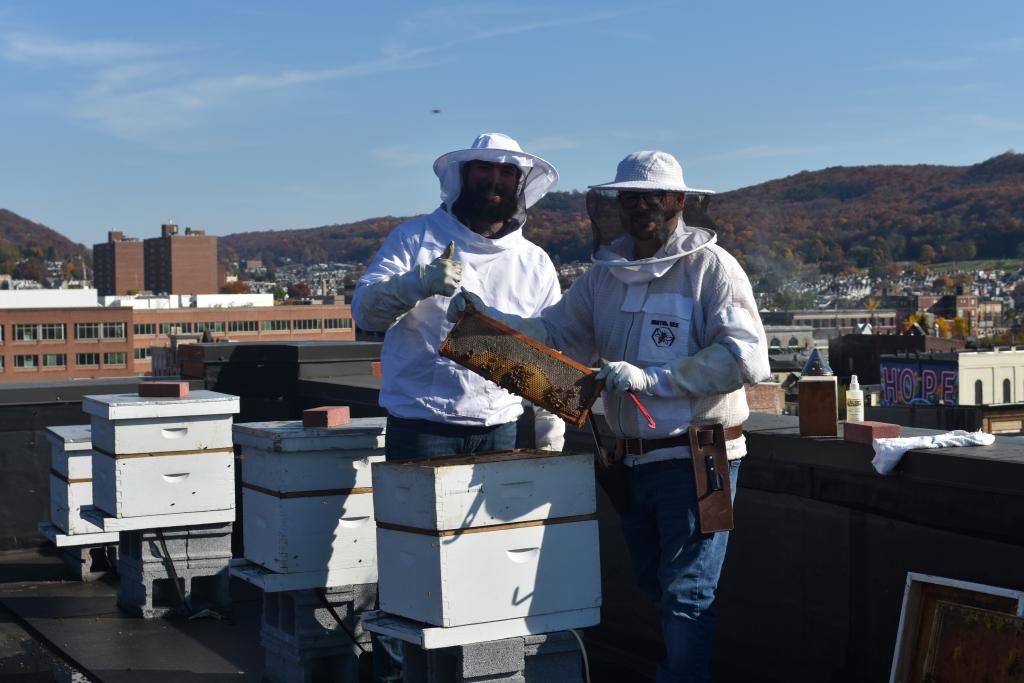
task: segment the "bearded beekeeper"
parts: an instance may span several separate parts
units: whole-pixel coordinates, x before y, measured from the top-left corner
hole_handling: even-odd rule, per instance
[[[469,304],[587,365],[606,359],[597,377],[605,379],[604,415],[618,439],[618,451],[624,458],[629,500],[623,512],[623,528],[639,583],[660,606],[667,657],[658,670],[657,681],[709,681],[714,621],[713,605],[729,532],[701,533],[689,427],[717,424],[722,428],[721,458],[733,493],[745,444],[741,426],[749,414],[743,386],[770,378],[766,339],[748,278],[736,260],[717,244],[713,231],[686,225],[682,217],[688,193],[705,196],[709,192],[686,187],[681,166],[671,154],[646,150],[629,155],[619,164],[614,182],[591,187],[587,200],[596,239],[592,268],[574,282],[561,301],[531,320],[479,297],[468,282],[452,303],[448,317],[455,319]],[[657,424],[653,429],[625,392],[637,393]],[[726,506],[731,506],[730,493],[725,489]]]
[[[556,185],[558,174],[549,162],[523,151],[515,140],[497,132],[478,136],[470,148],[448,153],[437,159],[432,167],[440,181],[442,205],[430,214],[401,223],[392,231],[357,284],[351,310],[359,328],[386,333],[382,351],[383,378],[379,404],[387,410],[386,453],[388,458],[430,457],[512,449],[516,441],[516,420],[523,414],[522,400],[437,354],[438,348],[452,327],[445,315],[450,298],[462,284],[493,306],[525,317],[536,316],[561,298],[557,274],[547,254],[522,234],[528,210]],[[559,418],[540,410],[535,411],[536,448],[561,451],[565,426]]]

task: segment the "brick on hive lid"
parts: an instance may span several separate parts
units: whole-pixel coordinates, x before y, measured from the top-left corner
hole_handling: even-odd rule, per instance
[[[138,395],[141,397],[164,398],[182,398],[187,396],[189,392],[189,386],[187,381],[145,381],[138,384]]]
[[[874,439],[899,437],[901,433],[900,425],[874,421],[863,421],[861,422],[845,422],[843,430],[844,440],[850,442],[871,445]]]
[[[348,406],[324,406],[308,409],[303,411],[302,421],[304,427],[333,428],[343,426],[349,424],[350,416],[350,410]]]

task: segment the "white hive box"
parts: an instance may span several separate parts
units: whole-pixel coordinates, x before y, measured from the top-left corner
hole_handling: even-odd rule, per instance
[[[85,396],[82,409],[92,416],[93,458],[93,504],[113,518],[128,518],[234,509],[234,458],[231,437],[231,416],[239,411],[239,399],[235,396],[202,390],[181,398],[154,398],[128,394]]]
[[[355,418],[344,426],[333,428],[304,427],[301,421],[249,423],[234,425],[234,439],[242,447],[243,534],[246,559],[275,573],[308,574],[316,584],[324,586],[376,582],[376,540],[373,510],[371,463],[383,461],[385,418]]]
[[[50,494],[50,522],[66,535],[74,535],[100,533],[102,529],[80,517],[81,507],[92,505],[92,461],[90,425],[53,426],[47,430],[47,438],[51,445]]]
[[[592,454],[560,455],[545,452],[525,451],[417,461],[381,463],[372,467],[378,548],[380,606],[383,611],[437,626],[451,627],[552,614],[575,612],[591,620],[601,604],[596,498]]]

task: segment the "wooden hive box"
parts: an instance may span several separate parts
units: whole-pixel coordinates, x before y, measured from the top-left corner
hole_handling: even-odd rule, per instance
[[[380,608],[386,612],[436,626],[451,627],[555,613],[580,613],[579,626],[595,624],[601,602],[599,552],[593,460],[592,454],[560,455],[538,451],[517,451],[416,461],[378,463],[372,466],[378,550]]]
[[[303,426],[301,420],[235,424],[235,441],[242,447],[243,531],[246,559],[274,572],[291,574],[323,572],[327,586],[377,581],[376,541],[370,464],[384,460],[385,418],[354,418],[346,425],[332,428]]]
[[[81,517],[81,507],[93,505],[92,470],[91,430],[89,425],[53,426],[47,430],[47,438],[51,445],[50,494],[50,522],[68,535],[77,535],[103,532],[99,527]]]
[[[93,458],[93,504],[108,515],[121,518],[234,509],[234,458],[231,431],[232,414],[239,412],[239,397],[208,391],[196,391],[183,398],[149,398],[131,394],[85,396],[82,409],[92,417]]]

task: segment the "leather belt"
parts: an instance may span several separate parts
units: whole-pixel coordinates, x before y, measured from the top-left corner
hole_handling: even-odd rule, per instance
[[[690,447],[690,440],[688,432],[677,436],[658,439],[640,439],[632,438],[620,440],[624,445],[624,453],[630,455],[642,455],[654,450],[684,446]],[[732,441],[743,435],[743,424],[723,429],[726,441]],[[701,430],[698,435],[703,445],[706,434],[707,443],[711,442],[712,432],[708,430]]]

